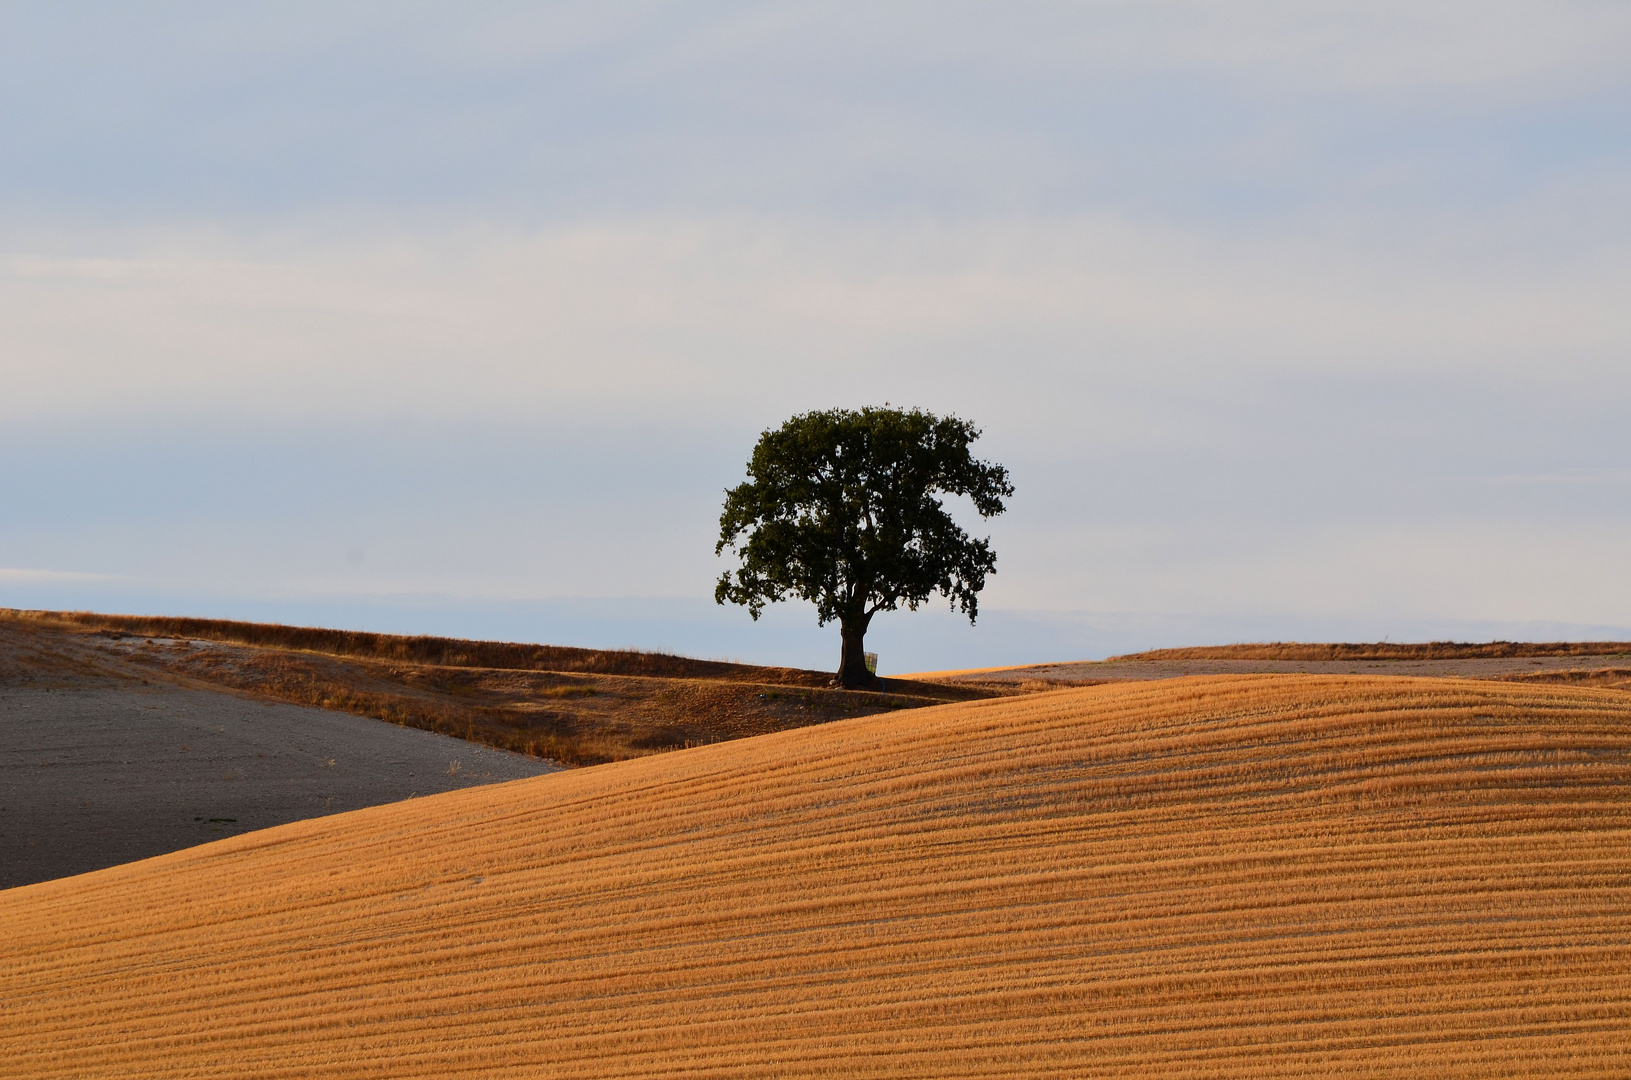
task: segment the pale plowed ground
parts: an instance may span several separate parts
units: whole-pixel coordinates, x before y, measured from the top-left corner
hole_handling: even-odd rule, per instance
[[[1603,1076],[1631,1074],[1631,701],[1624,691],[1423,680],[1289,676],[1112,685],[864,718],[301,822],[138,863],[0,893],[0,1072],[27,1077],[860,1076]]]
[[[1274,674],[1359,675],[1481,679],[1544,678],[1590,675],[1626,680],[1631,674],[1631,652],[1619,653],[1491,657],[1431,657],[1419,659],[1328,659],[1290,658],[1126,657],[1097,661],[1075,661],[999,668],[919,673],[901,677],[912,680],[931,680],[949,684],[993,687],[1005,684],[1090,684],[1109,681],[1166,679],[1208,675]]]

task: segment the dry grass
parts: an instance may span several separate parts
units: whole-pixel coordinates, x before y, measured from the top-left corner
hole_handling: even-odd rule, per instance
[[[1503,681],[1596,687],[1612,689],[1631,690],[1631,668],[1595,668],[1537,672],[1500,676]]]
[[[131,865],[0,893],[0,1048],[9,1074],[33,1077],[1112,1077],[1607,1076],[1631,1073],[1631,699],[1616,690],[1428,680],[1269,676],[1120,684],[868,718],[296,823]]]
[[[1433,660],[1491,658],[1631,655],[1631,642],[1573,642],[1531,643],[1498,641],[1486,643],[1433,642],[1427,643],[1307,643],[1283,642],[1161,649],[1109,658],[1116,661],[1135,660],[1250,660],[1273,661]]]
[[[780,679],[820,685],[831,676],[791,669],[773,669],[635,650],[597,650],[557,646],[398,635],[210,619],[118,615],[0,608],[0,618],[15,621],[25,620],[142,637],[199,639],[286,650],[424,665],[667,677],[766,681],[766,671],[778,671]]]
[[[259,624],[0,610],[0,679],[9,663],[67,675],[84,674],[99,660],[294,704],[323,707],[433,731],[573,765],[595,764],[857,716],[1017,692],[1015,687],[947,686],[886,679],[882,692],[832,689],[828,673],[697,660],[654,653],[618,652],[369,634]]]

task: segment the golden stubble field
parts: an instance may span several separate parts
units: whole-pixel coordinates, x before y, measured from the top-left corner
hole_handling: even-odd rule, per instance
[[[130,865],[0,893],[0,1072],[29,1077],[1320,1076],[1599,1076],[1631,1074],[1631,696],[1615,690],[1359,677],[1245,676],[1102,686],[869,717],[299,822]]]

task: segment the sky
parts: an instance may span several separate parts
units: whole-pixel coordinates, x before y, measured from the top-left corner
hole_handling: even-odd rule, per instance
[[[0,8],[0,605],[184,614],[667,651],[823,668],[837,664],[838,634],[795,601],[761,619],[713,603],[719,511],[761,432],[804,410],[889,404],[963,416],[983,430],[975,451],[1010,468],[1016,492],[1001,518],[951,508],[999,557],[974,626],[942,605],[879,616],[868,637],[884,673],[1107,656],[1150,647],[1257,640],[1631,638],[1631,8],[1622,3],[939,3],[7,4]]]

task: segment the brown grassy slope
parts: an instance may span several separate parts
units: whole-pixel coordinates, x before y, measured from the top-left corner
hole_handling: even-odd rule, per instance
[[[225,688],[284,702],[340,710],[576,765],[593,764],[873,713],[992,696],[1003,688],[954,687],[887,679],[879,692],[830,689],[830,676],[819,672],[705,661],[655,654],[378,635],[270,625],[0,609],[0,681],[9,663],[55,666],[66,674],[103,667]],[[558,670],[537,666],[558,661],[566,666]],[[516,666],[482,666],[483,660]]]
[[[1498,641],[1486,643],[1433,642],[1427,643],[1307,643],[1283,642],[1161,649],[1109,658],[1116,661],[1135,660],[1280,660],[1303,661],[1415,660],[1526,657],[1631,655],[1631,642],[1570,642],[1534,643]]]
[[[400,635],[212,619],[10,609],[0,608],[0,618],[115,632],[142,637],[189,638],[340,656],[426,665],[688,678],[732,679],[755,682],[781,681],[801,685],[824,685],[831,676],[795,669],[762,667],[634,650],[597,650],[557,646]]]
[[[867,1076],[1008,1077],[1604,1076],[1631,1074],[1631,697],[1616,691],[1423,680],[1288,676],[1219,678],[1105,686],[869,718],[302,822],[131,865],[0,893],[0,1061],[28,1077],[671,1077]]]

